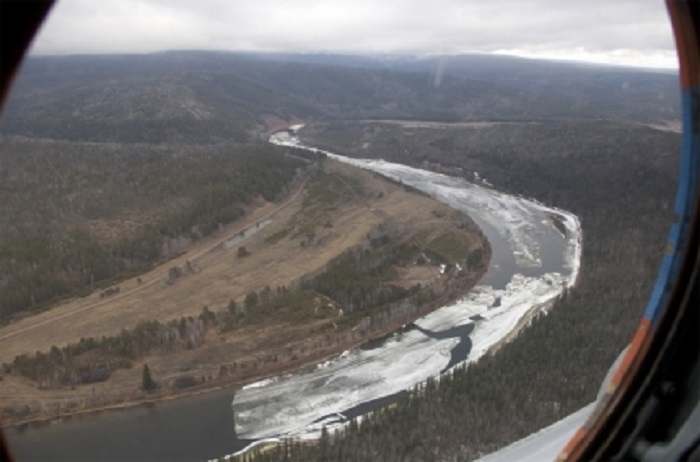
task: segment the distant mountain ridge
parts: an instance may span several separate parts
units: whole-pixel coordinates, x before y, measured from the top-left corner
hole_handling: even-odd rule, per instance
[[[675,74],[622,68],[529,60],[508,57],[469,55],[423,58],[380,56],[355,56],[312,54],[266,54],[175,51],[142,55],[89,55],[31,57],[25,62],[0,121],[0,134],[71,140],[160,143],[193,143],[244,142],[263,139],[271,117],[283,120],[414,119],[449,121],[495,120],[624,119],[642,123],[662,123],[680,119]]]

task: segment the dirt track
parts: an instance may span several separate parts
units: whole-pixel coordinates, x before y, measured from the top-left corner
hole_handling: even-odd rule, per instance
[[[139,278],[141,282],[137,282],[135,278],[125,281],[120,285],[135,286],[105,299],[95,298],[95,293],[76,304],[70,301],[39,315],[31,316],[0,329],[0,351],[8,351],[6,341],[20,335],[54,322],[72,317],[90,310],[131,297],[162,281],[167,275],[169,268],[188,261],[195,263],[205,254],[216,248],[228,240],[258,223],[271,217],[291,204],[303,191],[306,185],[306,181],[300,183],[290,196],[280,204],[274,204],[268,203],[255,210],[240,222],[229,226],[224,230],[223,234],[207,239],[196,245],[183,255],[161,265]],[[0,353],[2,360],[10,360]]]

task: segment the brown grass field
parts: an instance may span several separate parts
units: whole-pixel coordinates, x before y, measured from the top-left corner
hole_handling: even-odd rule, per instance
[[[200,314],[204,306],[215,312],[225,310],[231,298],[241,305],[248,291],[290,285],[304,275],[323,268],[329,261],[360,242],[379,224],[390,220],[421,239],[431,240],[446,229],[454,236],[464,236],[467,248],[486,245],[474,235],[458,228],[454,211],[430,198],[408,191],[369,172],[328,160],[324,164],[324,171],[341,179],[352,179],[352,184],[346,184],[342,200],[325,209],[310,207],[309,188],[304,183],[281,203],[260,203],[242,220],[227,227],[214,236],[196,243],[184,254],[136,278],[119,282],[120,293],[103,299],[97,291],[88,297],[70,300],[42,313],[22,319],[0,329],[0,361],[9,363],[19,354],[30,354],[77,341],[82,338],[114,335],[143,321],[155,319],[162,322]],[[24,419],[12,419],[4,424],[68,413],[166,398],[173,394],[165,389],[149,396],[140,391],[142,364],[148,363],[155,379],[163,382],[185,373],[197,377],[201,384],[185,390],[182,394],[238,384],[287,371],[321,360],[367,340],[336,329],[337,310],[310,306],[295,314],[296,324],[269,319],[223,334],[211,329],[201,347],[169,354],[154,354],[138,360],[131,369],[119,369],[105,382],[62,389],[39,389],[35,383],[25,378],[9,374],[0,375],[0,408],[28,406],[32,409]],[[429,283],[440,278],[437,267],[422,266],[400,269],[396,285],[409,286],[418,282]],[[272,220],[269,224],[238,245],[225,249],[222,242],[266,220]],[[217,377],[220,366],[234,362],[248,369],[234,377]],[[171,284],[166,283],[169,268],[184,267],[188,261],[196,271],[186,272]],[[244,245],[251,255],[243,258],[236,256],[239,245]],[[313,229],[314,237],[310,243],[300,241],[308,239],[302,231]]]

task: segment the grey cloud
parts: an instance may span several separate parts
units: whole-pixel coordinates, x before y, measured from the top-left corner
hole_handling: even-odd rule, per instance
[[[99,0],[61,0],[32,48],[34,53],[147,52],[170,49],[197,49],[298,51],[449,53],[511,49],[559,51],[582,48],[595,54],[626,50],[636,53],[673,53],[674,47],[663,0],[573,1],[551,0],[518,1],[514,0],[418,0],[352,1],[306,0],[291,2],[280,0]]]

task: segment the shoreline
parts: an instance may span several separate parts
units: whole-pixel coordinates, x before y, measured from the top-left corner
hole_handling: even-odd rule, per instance
[[[287,367],[269,369],[249,377],[239,379],[227,378],[216,378],[203,384],[177,391],[156,392],[149,396],[127,398],[123,401],[103,404],[97,406],[65,411],[57,413],[53,412],[24,417],[6,419],[0,423],[0,428],[6,429],[50,423],[76,417],[157,404],[200,395],[230,388],[236,390],[246,385],[279,376],[296,373],[337,357],[345,352],[393,335],[407,325],[464,296],[479,283],[488,270],[491,258],[491,248],[489,243],[487,261],[479,270],[476,277],[465,281],[453,278],[449,280],[453,290],[427,304],[424,309],[420,309],[414,314],[399,318],[388,326],[369,333],[366,337],[353,341],[338,343],[336,348],[317,356],[312,354],[298,364]],[[338,337],[353,331],[353,328],[338,332]],[[453,294],[455,283],[462,285],[462,289]],[[137,389],[133,393],[145,393]],[[119,400],[118,394],[114,399]]]
[[[293,360],[283,363],[255,365],[244,372],[232,375],[218,375],[213,371],[207,372],[208,378],[186,388],[172,388],[165,381],[159,389],[149,393],[142,391],[138,386],[114,388],[96,400],[94,392],[90,397],[90,385],[78,385],[72,390],[68,388],[57,388],[40,391],[36,383],[31,385],[36,391],[36,396],[8,396],[2,401],[7,411],[0,419],[0,427],[8,428],[59,421],[77,416],[150,405],[227,389],[237,390],[245,385],[266,379],[299,372],[339,356],[343,353],[389,336],[400,330],[406,325],[464,296],[483,279],[490,266],[492,249],[485,235],[481,234],[481,245],[484,250],[484,258],[480,266],[467,273],[451,273],[437,285],[444,287],[439,297],[411,310],[387,310],[387,319],[357,330],[358,324],[349,325],[331,333],[332,339],[327,340],[328,332],[295,341]],[[264,219],[276,214],[302,192],[308,182],[308,178],[300,178],[281,203],[269,203],[259,210],[227,228],[223,234],[216,235],[174,260],[188,259],[194,261],[204,253],[236,236],[240,230],[245,230]],[[131,291],[143,290],[144,286],[157,283],[161,279],[154,276],[126,292],[119,293],[118,297],[124,297]],[[211,364],[203,361],[202,366],[211,369]],[[89,309],[93,304],[89,303],[81,309]],[[15,335],[19,332],[10,331],[8,335]],[[107,303],[98,299],[97,304]],[[316,347],[314,342],[325,345]],[[71,310],[67,315],[77,314]],[[157,273],[157,268],[148,274]]]

